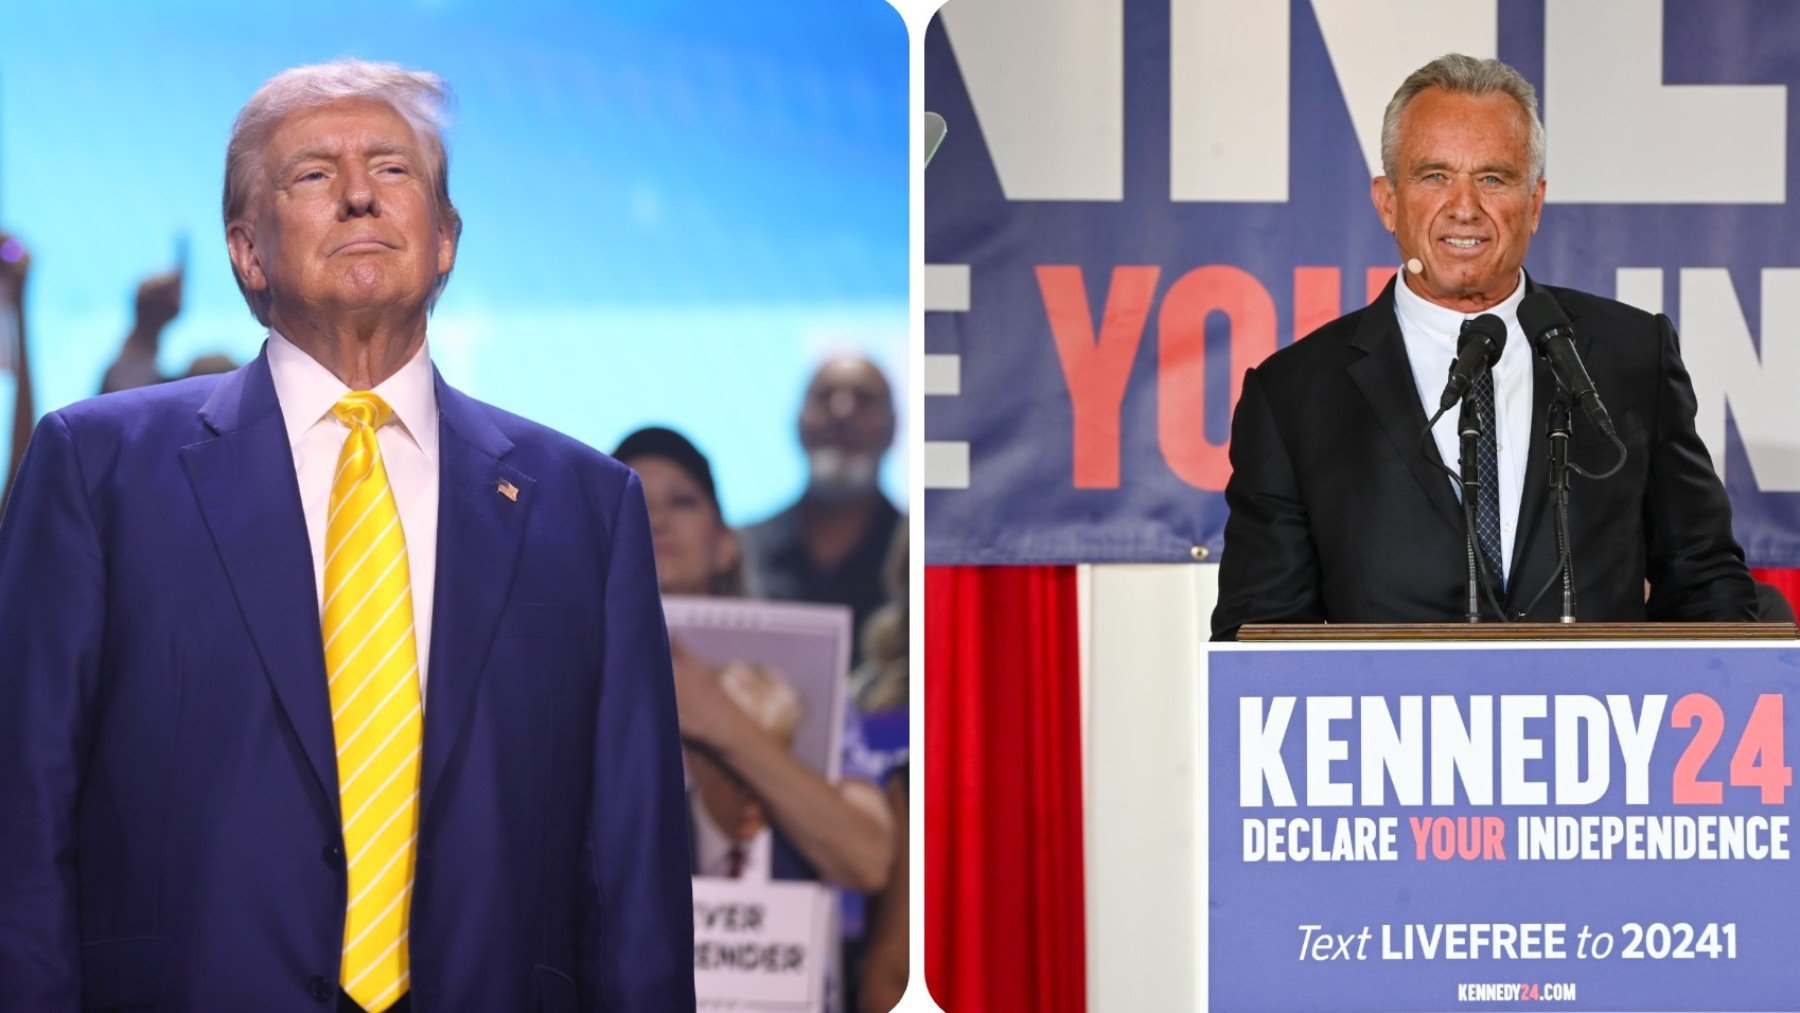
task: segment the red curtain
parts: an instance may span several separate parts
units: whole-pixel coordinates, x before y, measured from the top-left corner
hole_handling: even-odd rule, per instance
[[[926,572],[925,838],[926,982],[938,1005],[953,1013],[1024,1010],[1075,1013],[1085,1010],[1086,980],[1079,665],[1075,572],[1073,567],[927,567]]]

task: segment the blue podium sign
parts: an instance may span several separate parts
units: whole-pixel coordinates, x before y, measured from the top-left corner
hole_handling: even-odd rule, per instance
[[[1793,816],[1800,806],[1786,749],[1800,695],[1800,650],[1790,646],[1468,646],[1421,648],[1239,648],[1212,651],[1208,661],[1208,1002],[1218,1010],[1418,1010],[1536,1008],[1580,1010],[1800,1010],[1800,874]]]

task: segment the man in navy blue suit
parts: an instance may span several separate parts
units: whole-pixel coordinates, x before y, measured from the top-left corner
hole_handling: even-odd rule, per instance
[[[269,336],[262,355],[239,371],[101,397],[50,414],[39,424],[0,526],[0,1009],[147,1008],[169,1010],[692,1010],[690,862],[673,686],[641,485],[628,469],[569,438],[469,398],[441,382],[427,357],[426,318],[454,263],[461,223],[449,199],[437,77],[386,65],[345,61],[286,72],[267,83],[241,112],[228,149],[224,207],[229,252],[241,290]],[[353,771],[340,674],[400,671],[385,692],[410,703],[383,738],[374,771]],[[394,520],[365,541],[385,566],[376,583],[333,554],[361,536],[333,510],[370,474],[381,484],[366,500]],[[350,781],[391,793],[393,833],[372,873]],[[347,662],[327,641],[356,621],[394,634],[380,661]],[[368,894],[351,886],[395,867],[408,872],[378,887],[392,896],[351,939],[345,918]],[[390,939],[369,961],[349,956],[371,931]]]

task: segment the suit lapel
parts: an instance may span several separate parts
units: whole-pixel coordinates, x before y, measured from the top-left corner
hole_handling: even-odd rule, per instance
[[[433,623],[425,721],[422,790],[423,812],[429,814],[435,786],[466,727],[502,612],[509,598],[528,517],[535,495],[535,480],[502,461],[512,448],[511,442],[487,418],[479,405],[435,378],[440,414],[440,493]],[[499,491],[503,479],[516,491],[516,500]]]
[[[1348,371],[1391,444],[1433,507],[1433,513],[1460,535],[1463,530],[1461,510],[1449,480],[1442,471],[1435,441],[1426,439],[1421,449],[1420,436],[1427,423],[1395,315],[1393,286],[1399,282],[1395,279],[1365,312],[1350,346],[1364,354],[1349,365]]]
[[[265,354],[223,380],[200,412],[214,437],[184,448],[180,456],[277,700],[328,799],[337,797],[336,760],[311,551],[289,442]]]

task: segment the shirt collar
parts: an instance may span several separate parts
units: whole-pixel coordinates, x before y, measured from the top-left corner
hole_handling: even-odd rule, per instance
[[[273,383],[292,449],[315,424],[332,420],[330,410],[350,389],[317,360],[271,328],[266,348]],[[373,389],[392,409],[402,431],[434,463],[438,457],[438,408],[427,343],[400,369]]]
[[[1517,284],[1511,294],[1495,306],[1472,314],[1438,305],[1416,294],[1404,280],[1405,267],[1401,267],[1402,276],[1395,280],[1395,304],[1397,316],[1408,325],[1441,340],[1446,339],[1453,345],[1460,333],[1464,321],[1482,313],[1497,315],[1512,331],[1517,329],[1516,319],[1517,309],[1525,294],[1526,280],[1524,270],[1520,270]]]

